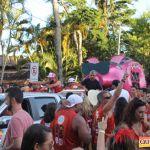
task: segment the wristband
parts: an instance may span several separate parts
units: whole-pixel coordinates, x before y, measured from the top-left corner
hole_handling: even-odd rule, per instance
[[[99,132],[100,133],[101,133],[105,134],[105,130],[100,129]]]

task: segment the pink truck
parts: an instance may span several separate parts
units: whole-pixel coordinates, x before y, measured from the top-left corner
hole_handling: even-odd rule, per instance
[[[144,88],[146,87],[146,83],[145,76],[142,65],[132,59],[129,58],[124,56],[125,55],[121,55],[117,56],[113,56],[110,61],[103,61],[99,62],[98,59],[94,58],[91,58],[87,60],[87,63],[83,63],[82,66],[82,72],[85,76],[89,76],[88,75],[91,70],[96,70],[97,72],[97,78],[102,85],[106,88],[111,86],[113,80],[121,80],[126,70],[129,75],[129,76],[124,85],[124,89],[130,91],[131,87],[134,86],[138,87],[139,88]]]

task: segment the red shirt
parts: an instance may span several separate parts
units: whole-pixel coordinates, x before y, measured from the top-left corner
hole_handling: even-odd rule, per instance
[[[53,87],[51,89],[52,92],[57,93],[62,91],[63,89],[64,88],[60,85]],[[53,83],[53,84],[57,82],[57,80]]]
[[[146,106],[146,110],[147,120],[150,121],[150,108],[149,104],[147,105]]]
[[[72,127],[72,122],[75,116],[77,115],[75,111],[71,109],[64,109],[59,111],[58,111],[55,116],[55,118],[52,122],[51,125],[54,141],[54,149],[57,150],[71,150],[76,147],[80,147],[81,146],[81,142],[77,134],[78,133],[74,131]]]
[[[98,121],[101,121],[103,116],[104,116],[103,113],[103,106],[100,105],[97,109],[93,114],[93,118],[92,129],[92,134],[93,142],[96,143],[97,143],[98,131]],[[105,137],[106,139],[111,136],[113,129],[114,131],[115,125],[114,114],[112,114],[112,115],[109,119],[108,117],[107,124],[107,128],[105,132],[106,132]]]

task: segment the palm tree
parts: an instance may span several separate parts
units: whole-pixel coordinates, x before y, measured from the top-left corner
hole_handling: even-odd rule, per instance
[[[59,16],[58,5],[58,0],[52,0],[53,10],[53,11],[55,22],[56,27],[55,28],[55,46],[57,59],[58,67],[58,76],[61,81],[63,81],[62,66],[62,58],[61,43],[61,29]]]

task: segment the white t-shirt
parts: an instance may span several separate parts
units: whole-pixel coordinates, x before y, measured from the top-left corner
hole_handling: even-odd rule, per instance
[[[128,91],[124,89],[123,90],[122,88],[121,93],[119,97],[124,97],[127,101],[128,103],[129,101],[130,95]],[[111,90],[110,92],[113,97],[115,90]]]

